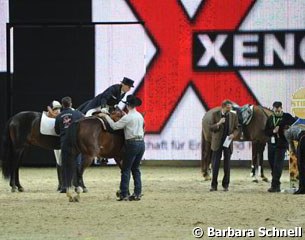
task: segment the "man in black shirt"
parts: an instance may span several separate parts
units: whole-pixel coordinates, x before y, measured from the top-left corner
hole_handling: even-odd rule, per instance
[[[281,192],[280,185],[281,184],[280,180],[282,173],[285,155],[288,148],[288,143],[284,135],[284,130],[285,130],[294,123],[296,119],[288,113],[284,113],[282,109],[282,102],[273,102],[273,114],[268,118],[265,129],[265,133],[271,138],[268,142],[268,159],[272,173],[272,179],[271,186],[268,190],[268,192]]]
[[[65,139],[67,130],[72,123],[84,117],[84,116],[80,111],[72,109],[72,99],[69,97],[65,97],[61,99],[63,109],[62,110],[55,120],[55,132],[60,135],[60,139],[61,147],[62,152],[61,153],[62,159],[65,159],[66,149],[64,149],[64,144],[63,144]],[[81,161],[81,157],[82,156],[78,155],[75,161],[76,161],[78,165],[78,169],[76,170],[80,171]],[[62,188],[60,191],[61,193],[65,193],[66,191],[67,190]],[[63,176],[59,176],[60,179]]]
[[[63,143],[66,133],[67,130],[70,125],[77,120],[81,119],[84,116],[80,111],[72,109],[72,99],[69,97],[64,97],[62,100],[62,106],[63,108],[60,114],[56,117],[55,124],[55,132],[60,135],[60,140],[61,144]]]

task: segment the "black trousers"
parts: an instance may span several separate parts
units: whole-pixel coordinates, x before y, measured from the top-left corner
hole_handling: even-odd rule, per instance
[[[297,151],[298,166],[299,176],[299,188],[305,189],[305,132],[304,130],[299,138],[299,139]]]
[[[211,187],[213,188],[217,188],[218,182],[218,176],[220,165],[221,158],[222,156],[222,151],[224,154],[224,176],[222,182],[222,186],[225,188],[229,187],[230,179],[230,167],[231,149],[229,148],[222,147],[217,150],[218,151],[213,151],[212,154],[212,178]]]
[[[272,179],[271,186],[274,188],[279,188],[281,183],[280,180],[282,174],[285,156],[286,148],[279,148],[275,145],[268,143],[268,159],[272,173]]]

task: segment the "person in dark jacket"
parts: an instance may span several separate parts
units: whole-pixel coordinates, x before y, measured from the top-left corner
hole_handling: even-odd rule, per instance
[[[212,133],[211,145],[212,153],[212,178],[210,191],[217,191],[218,180],[218,176],[222,154],[223,152],[224,158],[224,174],[222,182],[223,190],[228,191],[230,180],[230,162],[231,156],[233,152],[233,138],[237,136],[238,132],[238,119],[236,113],[231,112],[232,106],[232,102],[228,100],[223,100],[221,109],[213,113],[212,119],[209,127]],[[228,142],[228,146],[225,146],[224,142]]]
[[[62,99],[62,108],[63,106],[61,113],[56,117],[55,122],[55,132],[60,135],[60,140],[61,144],[63,143],[66,133],[67,130],[70,125],[77,120],[78,120],[84,117],[84,116],[80,111],[72,109],[72,98],[67,96]]]
[[[122,84],[115,84],[111,86],[91,100],[79,107],[79,110],[83,113],[87,115],[86,113],[90,110],[92,110],[100,107],[101,108],[101,112],[106,113],[108,113],[114,110],[116,105],[123,99],[125,95],[131,88],[132,87],[134,87],[134,81],[126,77],[124,77],[121,83]]]
[[[72,123],[84,117],[84,116],[80,111],[72,109],[72,99],[69,97],[64,97],[61,102],[62,102],[62,108],[63,106],[61,113],[56,117],[55,122],[55,132],[60,135],[61,150],[61,155],[62,159],[64,159],[66,155],[67,149],[65,149],[64,143],[66,135],[67,130]],[[81,169],[81,155],[76,156],[77,167],[77,173],[78,175]],[[62,174],[64,174],[61,169],[58,169],[59,175],[59,179],[63,179],[61,175]],[[65,193],[66,189],[61,186],[60,187],[60,193]]]
[[[265,130],[266,135],[270,137],[270,139],[268,142],[268,159],[271,170],[272,178],[271,186],[268,190],[268,192],[281,192],[280,185],[281,184],[280,180],[282,173],[285,155],[288,148],[288,143],[284,135],[284,130],[285,130],[294,123],[296,119],[292,115],[288,113],[284,113],[282,109],[282,103],[277,101],[273,103],[273,113],[268,119],[266,123]]]

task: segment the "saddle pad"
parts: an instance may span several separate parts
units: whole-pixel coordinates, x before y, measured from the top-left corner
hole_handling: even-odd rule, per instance
[[[54,126],[55,128],[55,118],[51,118],[47,116],[47,112],[43,111],[42,114],[40,125],[40,130],[41,134],[45,135],[58,136],[55,131]]]

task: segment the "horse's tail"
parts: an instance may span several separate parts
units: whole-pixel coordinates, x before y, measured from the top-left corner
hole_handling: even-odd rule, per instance
[[[71,124],[67,130],[65,138],[61,145],[62,161],[63,184],[65,188],[68,188],[72,186],[73,180],[76,175],[76,167],[77,169],[76,161],[76,157],[79,151],[78,148],[77,139],[78,139],[77,135],[79,123],[75,122]]]
[[[4,130],[4,134],[2,138],[1,151],[1,160],[2,174],[5,179],[9,179],[11,177],[11,173],[14,168],[14,158],[13,143],[11,138],[9,129],[10,121],[11,120],[9,120],[6,125]]]

